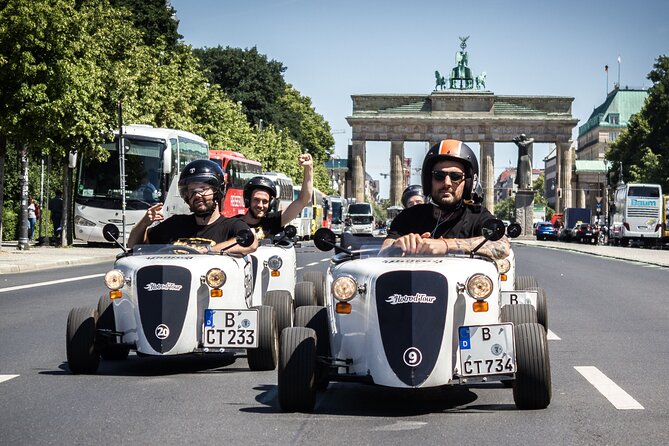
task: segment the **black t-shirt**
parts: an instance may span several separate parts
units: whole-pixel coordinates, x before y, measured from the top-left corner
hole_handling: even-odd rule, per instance
[[[181,238],[191,238],[195,237],[211,240],[215,243],[226,241],[234,237],[243,229],[249,229],[249,226],[241,220],[234,218],[219,217],[216,221],[208,225],[198,225],[193,214],[189,215],[173,215],[156,226],[149,228],[147,235],[149,243],[158,244],[166,244],[171,243]]]
[[[278,211],[274,212],[270,212],[257,223],[247,225],[254,229],[261,227],[266,237],[274,235],[280,232],[282,229],[281,221],[282,217],[282,211]],[[241,214],[232,218],[242,219],[243,215]]]
[[[458,210],[447,220],[440,221],[434,217],[434,204],[421,204],[405,209],[393,219],[387,237],[395,239],[403,235],[413,233],[422,234],[426,232],[431,234],[431,238],[469,238],[483,235],[481,229],[484,222],[495,217],[484,208],[475,209],[470,206],[464,206]],[[449,214],[447,212],[443,212],[444,217]]]

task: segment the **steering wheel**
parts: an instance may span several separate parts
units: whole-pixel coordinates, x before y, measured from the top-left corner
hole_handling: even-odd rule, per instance
[[[156,253],[162,253],[181,254],[185,253],[194,254],[202,254],[198,249],[191,246],[185,245],[167,245],[157,250]]]

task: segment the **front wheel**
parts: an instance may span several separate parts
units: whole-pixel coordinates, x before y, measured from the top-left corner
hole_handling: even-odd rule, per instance
[[[78,308],[73,308],[68,315],[66,337],[66,352],[68,365],[72,373],[77,374],[92,374],[96,373],[99,365],[100,357],[99,351],[95,348],[96,326],[98,315],[96,308],[80,307]]]
[[[258,309],[258,347],[254,349],[247,349],[247,358],[250,370],[259,371],[273,370],[276,368],[278,357],[278,337],[275,312],[273,307],[263,305],[254,308]]]
[[[550,365],[546,332],[540,324],[536,323],[515,325],[514,329],[516,352],[516,378],[513,382],[513,396],[516,406],[522,410],[533,410],[546,408],[550,403],[552,394]]]
[[[272,291],[267,291],[263,300],[263,304],[273,307],[276,315],[277,329],[277,333],[281,333],[283,329],[292,326],[294,318],[292,297],[288,291],[282,290],[274,290]]]
[[[106,293],[100,297],[98,304],[98,317],[96,325],[97,331],[97,347],[100,352],[101,357],[106,360],[126,360],[129,354],[130,347],[115,343],[116,336],[112,334],[116,331],[115,316],[112,301]]]
[[[315,379],[316,357],[316,334],[314,330],[306,327],[292,327],[284,330],[281,337],[281,344],[278,374],[278,397],[281,410],[288,412],[310,412],[314,409],[316,396]]]
[[[308,271],[303,274],[302,280],[306,282],[312,282],[314,285],[314,290],[316,301],[316,305],[323,306],[325,305],[326,284],[325,278],[323,273],[319,271]]]

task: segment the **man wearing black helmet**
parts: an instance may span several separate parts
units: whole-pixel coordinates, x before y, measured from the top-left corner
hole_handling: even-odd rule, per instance
[[[491,213],[480,205],[480,189],[478,177],[478,162],[472,150],[463,142],[455,140],[443,140],[432,147],[425,156],[422,168],[422,182],[423,192],[431,199],[429,203],[414,206],[403,211],[392,222],[388,236],[383,244],[383,251],[393,248],[401,250],[405,255],[444,255],[449,252],[462,253],[469,253],[484,240],[481,230],[484,222],[494,217]],[[486,243],[477,253],[499,260],[509,254],[509,241],[504,236],[500,241]]]
[[[401,202],[404,208],[409,208],[419,204],[424,204],[425,200],[424,198],[422,186],[417,184],[408,186],[404,191],[401,198]]]
[[[261,228],[265,237],[281,232],[281,228],[298,216],[311,199],[313,192],[313,160],[309,153],[299,155],[298,164],[304,168],[303,179],[300,195],[283,211],[269,212],[273,201],[277,196],[276,186],[272,180],[263,176],[254,177],[246,183],[243,193],[245,205],[248,209],[245,215],[236,216],[252,228]]]
[[[218,251],[235,243],[237,234],[244,229],[249,229],[248,225],[238,219],[222,217],[218,210],[218,203],[224,194],[224,174],[217,164],[208,160],[195,160],[186,165],[181,173],[178,184],[180,194],[193,213],[188,215],[174,215],[165,219],[163,212],[163,204],[159,203],[149,208],[144,216],[134,227],[128,237],[128,245],[131,249],[136,244],[144,243],[157,244],[168,244],[184,238],[193,238],[204,239],[212,244],[211,250]],[[225,251],[229,253],[247,254],[253,252],[257,247],[257,240],[249,247],[234,246]],[[161,222],[154,226],[150,226],[156,222]]]

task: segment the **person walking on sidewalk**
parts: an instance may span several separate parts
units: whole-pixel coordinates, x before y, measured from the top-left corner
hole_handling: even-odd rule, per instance
[[[62,193],[59,189],[55,193],[55,197],[49,200],[48,204],[48,208],[50,213],[50,218],[52,225],[54,233],[54,238],[56,239],[60,238],[62,230],[62,214],[63,202]]]

